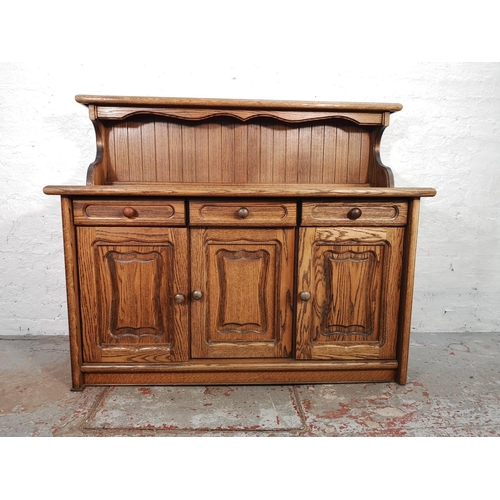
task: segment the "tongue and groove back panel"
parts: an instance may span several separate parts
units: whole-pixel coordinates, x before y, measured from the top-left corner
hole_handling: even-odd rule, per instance
[[[195,122],[184,122],[179,120],[158,118],[154,120],[137,118],[105,126],[107,144],[108,182],[174,182],[261,183],[292,183],[369,184],[369,166],[371,162],[371,131],[347,123],[327,122],[310,125],[281,123],[275,120],[263,118],[244,122],[228,117],[224,117]]]

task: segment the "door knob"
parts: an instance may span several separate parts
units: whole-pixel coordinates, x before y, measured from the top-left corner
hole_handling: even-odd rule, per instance
[[[304,301],[309,301],[311,297],[311,296],[310,292],[306,291],[302,291],[300,294],[300,298]]]
[[[203,297],[203,293],[200,290],[196,290],[192,292],[192,298],[195,300],[199,300]]]
[[[177,293],[174,297],[174,302],[179,304],[184,302],[185,301],[185,297],[184,294],[180,293]]]

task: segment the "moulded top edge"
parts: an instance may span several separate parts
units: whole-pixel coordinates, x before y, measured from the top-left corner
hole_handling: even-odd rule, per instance
[[[111,106],[132,106],[136,105],[153,107],[160,106],[170,106],[196,108],[210,108],[247,109],[302,110],[331,110],[387,112],[395,112],[401,110],[403,106],[397,103],[332,102],[287,100],[264,100],[240,99],[161,97],[80,95],[76,95],[75,100],[80,103],[86,105]]]
[[[85,195],[108,196],[166,196],[199,197],[266,197],[281,198],[285,197],[296,198],[300,197],[323,198],[358,197],[386,197],[390,198],[401,197],[434,197],[437,191],[433,188],[412,188],[376,187],[348,185],[330,185],[326,184],[316,185],[293,184],[287,185],[264,184],[260,185],[236,184],[182,183],[163,184],[159,183],[145,183],[139,184],[125,183],[123,184],[72,186],[45,186],[43,192],[48,195],[57,195],[80,196]]]

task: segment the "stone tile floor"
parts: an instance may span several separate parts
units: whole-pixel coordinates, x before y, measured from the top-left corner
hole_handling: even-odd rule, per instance
[[[251,386],[142,387],[87,387],[83,392],[71,392],[68,338],[55,336],[33,337],[0,337],[0,437],[38,436],[279,436],[286,437],[417,436],[500,437],[500,333],[449,333],[425,334],[413,333],[411,342],[409,380],[405,387],[394,383]]]

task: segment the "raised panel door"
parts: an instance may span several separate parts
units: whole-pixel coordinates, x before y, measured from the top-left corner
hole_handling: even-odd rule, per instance
[[[84,362],[158,362],[187,360],[189,356],[188,331],[188,314],[187,230],[183,228],[133,228],[77,227],[77,234],[81,299],[81,313],[83,317],[83,348]]]
[[[299,282],[297,309],[297,335],[296,358],[301,359],[395,359],[398,322],[404,228],[301,228],[299,243]]]
[[[225,358],[288,357],[291,353],[292,321],[293,255],[294,230],[281,228],[265,229],[192,229],[191,235],[192,288],[195,292],[191,301],[192,323],[192,358]]]

